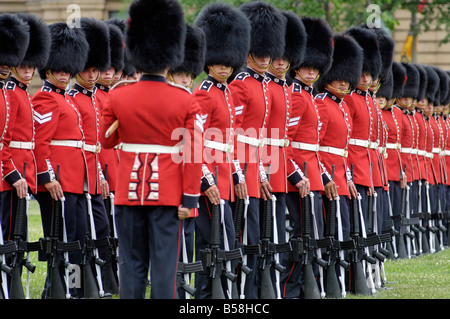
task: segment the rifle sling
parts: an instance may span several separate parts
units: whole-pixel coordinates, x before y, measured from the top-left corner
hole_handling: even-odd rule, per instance
[[[179,262],[178,265],[177,272],[180,274],[185,274],[198,272],[203,271],[203,266],[201,261],[195,261],[197,262],[187,263]]]
[[[0,245],[0,255],[9,254],[14,252],[17,251],[17,247],[16,243],[12,241],[9,241],[2,245]]]

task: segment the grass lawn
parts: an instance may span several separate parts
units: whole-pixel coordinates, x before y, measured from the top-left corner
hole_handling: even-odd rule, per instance
[[[378,290],[376,296],[364,296],[348,294],[346,299],[450,299],[450,249],[447,248],[442,251],[433,254],[429,254],[409,259],[386,260],[385,265],[386,278],[388,282],[385,289]],[[36,271],[30,275],[30,299],[40,299],[44,283],[46,272],[46,263],[38,261],[37,252],[31,252],[31,261],[36,267]],[[43,237],[42,228],[38,205],[36,201],[32,201],[30,205],[29,227],[30,241],[35,241]],[[22,279],[24,290],[26,286],[26,271],[24,271]]]

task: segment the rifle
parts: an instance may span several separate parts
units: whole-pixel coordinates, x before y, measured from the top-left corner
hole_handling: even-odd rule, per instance
[[[359,193],[357,198],[350,198],[349,204],[350,216],[350,236],[353,241],[353,245],[348,247],[350,250],[350,263],[352,279],[351,282],[350,290],[356,294],[370,295],[371,293],[367,285],[366,278],[362,263],[365,254],[364,254],[363,250],[365,246],[365,240],[360,235],[360,225],[359,210],[361,196]],[[351,163],[351,170],[352,182],[354,179],[354,165]]]
[[[40,239],[41,248],[39,252],[39,260],[43,261],[47,260],[48,270],[48,274],[47,278],[49,287],[44,298],[53,299],[67,299],[71,298],[69,291],[69,279],[68,268],[69,266],[68,253],[82,249],[79,241],[67,242],[64,217],[64,197],[60,200],[53,200],[50,233],[48,237]],[[59,181],[59,174],[60,166],[58,163],[57,168],[56,180]],[[61,277],[60,269],[62,266],[65,274]],[[63,230],[63,240],[60,240],[61,234],[61,227]],[[63,280],[64,278],[66,291],[65,292]]]
[[[300,243],[301,243],[302,259],[302,267],[304,275],[305,289],[304,288],[305,299],[320,299],[321,295],[314,275],[313,268],[314,251],[316,248],[316,242],[311,236],[311,198],[309,195],[301,199],[301,215],[302,235]],[[307,165],[305,161],[304,166],[304,172],[305,178],[307,175]]]
[[[27,191],[26,197],[18,199],[15,224],[14,228],[13,241],[16,243],[17,249],[12,255],[12,261],[10,266],[12,270],[9,295],[11,299],[25,299],[21,278],[23,265],[27,270],[27,297],[29,297],[29,274],[34,272],[37,267],[30,262],[30,251],[38,251],[40,247],[39,241],[32,243],[28,241],[28,214],[29,202],[31,198]],[[24,162],[23,175],[25,179],[26,173],[26,162]],[[25,259],[25,252],[27,252],[27,256]]]
[[[110,243],[107,236],[101,239],[97,239],[93,214],[92,209],[91,197],[89,193],[85,193],[87,204],[88,223],[90,228],[85,237],[85,241],[83,249],[83,279],[84,297],[87,298],[99,299],[100,298],[111,297],[109,292],[105,293],[103,285],[101,268],[105,266],[106,261],[100,258],[99,255],[98,248],[110,246]],[[95,280],[94,277],[94,273],[92,267],[93,265],[95,268]]]
[[[114,198],[114,194],[110,192],[108,196],[104,201],[107,216],[109,221],[110,231],[110,235],[108,238],[108,256],[105,261],[103,276],[104,290],[112,294],[118,294],[118,241],[116,229],[115,224],[115,215]],[[105,173],[104,171],[105,180],[108,181],[108,164],[105,164]],[[113,271],[113,270],[115,270],[115,275]]]
[[[407,254],[406,246],[404,237],[405,231],[405,227],[403,223],[403,220],[406,213],[407,207],[407,192],[406,185],[401,191],[401,199],[402,203],[401,206],[401,212],[399,217],[401,221],[400,229],[398,237],[398,257],[399,259],[403,259],[408,257]],[[400,178],[402,178],[401,167],[400,169]],[[404,171],[406,171],[406,163],[404,166]]]
[[[12,269],[7,265],[6,260],[6,256],[16,251],[17,247],[15,242],[11,241],[4,243],[3,237],[3,233],[0,219],[0,266],[1,280],[0,295],[0,299],[9,299],[8,284],[8,275],[12,274]]]
[[[339,195],[335,199],[328,201],[326,233],[329,244],[328,243],[327,258],[328,256],[326,279],[326,296],[333,298],[343,298],[346,296],[344,279],[345,273],[344,269],[348,269],[349,265],[344,259],[343,251],[340,243],[343,239],[342,234],[342,227],[339,203]],[[338,282],[336,265],[339,264],[340,272],[339,280]],[[334,180],[335,165],[332,165],[332,180]],[[336,240],[336,220],[337,222],[338,235]],[[341,286],[339,288],[339,281]]]
[[[385,221],[386,227],[385,233],[386,233],[390,234],[391,238],[391,243],[387,245],[389,253],[388,256],[389,257],[397,258],[398,256],[397,249],[396,236],[398,232],[395,228],[393,220],[393,217],[392,204],[390,196],[390,192],[388,190],[387,194],[388,198],[389,218]]]
[[[236,280],[236,275],[224,269],[224,262],[228,261],[237,260],[242,258],[241,249],[235,249],[227,251],[220,249],[221,240],[220,237],[220,226],[221,222],[220,205],[213,205],[211,212],[211,232],[210,247],[200,251],[200,253],[204,261],[203,263],[209,272],[209,276],[212,280],[212,299],[225,299],[225,296],[222,285],[222,274],[231,280]],[[215,171],[215,184],[217,185],[218,168],[216,166]],[[229,293],[231,296],[231,291]]]
[[[182,255],[183,261],[178,263],[177,272],[177,286],[185,291],[185,298],[188,299],[190,298],[189,295],[194,296],[196,289],[190,285],[190,278],[189,274],[198,272],[203,271],[202,261],[198,261],[189,263],[186,249],[186,244],[184,226],[184,221],[182,224]]]

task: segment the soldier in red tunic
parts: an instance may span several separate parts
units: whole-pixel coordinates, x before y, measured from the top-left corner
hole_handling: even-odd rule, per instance
[[[239,73],[229,85],[235,105],[236,123],[236,146],[239,160],[242,168],[245,162],[249,164],[246,175],[246,182],[250,203],[248,207],[247,221],[248,229],[248,245],[258,244],[260,240],[260,199],[266,199],[271,198],[271,187],[267,180],[267,176],[263,166],[262,149],[268,121],[270,117],[271,98],[267,91],[268,89],[265,73],[269,67],[272,59],[282,55],[285,47],[285,38],[286,22],[284,17],[278,9],[261,1],[249,3],[244,3],[240,8],[251,22],[251,35],[250,48],[247,58],[247,66],[245,71]],[[247,278],[245,296],[250,299],[255,299],[259,297],[257,282],[257,278],[259,274],[256,255],[248,255],[248,265],[253,271]]]
[[[378,133],[378,117],[377,110],[369,93],[369,88],[373,80],[379,76],[381,69],[381,57],[376,36],[369,30],[359,27],[352,27],[344,33],[353,37],[363,49],[364,53],[364,60],[361,78],[359,85],[349,94],[344,99],[349,108],[350,114],[349,114],[352,119],[352,133],[349,145],[348,159],[349,165],[354,164],[354,181],[358,190],[362,198],[361,202],[365,226],[368,232],[372,230],[373,221],[369,219],[369,211],[374,207],[369,207],[370,203],[370,196],[374,196],[375,187],[379,188],[382,187],[381,176],[379,168],[377,155],[378,147],[377,137]],[[376,202],[374,198],[372,203]],[[377,201],[380,197],[376,197]]]
[[[151,278],[151,298],[162,298],[171,299],[177,297],[176,275],[179,256],[182,219],[189,217],[199,203],[202,157],[201,151],[203,126],[200,107],[192,99],[192,95],[185,90],[168,84],[166,78],[167,71],[183,62],[186,27],[183,10],[177,1],[171,0],[142,1],[138,0],[132,3],[129,10],[129,25],[126,36],[126,54],[130,56],[136,69],[143,73],[141,79],[136,83],[115,88],[103,109],[100,134],[102,145],[106,148],[111,148],[122,142],[115,195],[116,217],[119,244],[120,298],[145,298],[149,269]]]
[[[195,227],[195,245],[196,255],[210,245],[211,231],[211,211],[212,205],[220,205],[223,211],[222,226],[226,231],[221,238],[222,245],[226,248],[225,241],[228,241],[228,248],[232,250],[235,246],[235,230],[233,219],[232,205],[238,199],[245,199],[247,195],[245,179],[236,152],[235,142],[236,114],[236,106],[234,96],[228,86],[227,81],[235,69],[239,69],[244,64],[250,45],[250,24],[246,16],[240,11],[225,4],[213,4],[204,8],[195,21],[195,25],[204,31],[206,42],[206,51],[205,62],[202,66],[209,76],[193,91],[194,99],[202,109],[202,117],[205,129],[204,138],[204,157],[203,172],[199,212]],[[196,298],[211,298],[211,281],[206,274],[196,275],[195,282],[197,289]],[[226,281],[223,281],[224,295],[228,298],[232,297]],[[216,166],[218,176],[214,176]]]
[[[11,218],[10,222],[3,227],[4,232],[7,231],[10,240],[14,228],[18,198],[24,198],[27,193],[36,194],[37,188],[36,171],[34,151],[35,144],[34,135],[34,129],[33,108],[28,90],[28,86],[31,82],[35,73],[35,68],[41,68],[46,64],[50,47],[50,36],[47,25],[37,16],[30,14],[19,14],[20,18],[27,22],[30,29],[30,41],[28,45],[26,54],[20,65],[12,68],[11,77],[5,88],[10,107],[8,130],[5,136],[2,161],[3,165],[3,181],[2,204],[3,216]],[[26,176],[22,176],[25,161],[26,165]]]
[[[326,73],[331,68],[333,53],[333,35],[329,26],[322,19],[303,17],[302,19],[307,35],[307,41],[304,59],[298,64],[291,65],[289,74],[293,79],[289,89],[292,97],[288,127],[288,136],[290,143],[287,149],[287,173],[288,185],[287,204],[293,229],[292,238],[301,238],[301,223],[300,198],[304,196],[296,185],[303,180],[296,167],[303,168],[306,161],[310,189],[314,194],[314,201],[315,215],[318,223],[319,236],[323,237],[323,216],[322,191],[333,199],[338,193],[334,183],[319,158],[319,138],[321,127],[319,112],[314,100],[315,93],[313,85],[318,78]],[[284,263],[287,267],[286,273],[284,274],[282,291],[285,298],[298,298],[301,293],[301,263],[291,260]]]
[[[65,216],[65,224],[67,235],[67,241],[79,241],[82,247],[87,230],[86,217],[86,201],[84,194],[85,176],[87,172],[85,154],[82,148],[84,135],[81,123],[81,115],[73,104],[66,93],[66,88],[71,78],[81,71],[85,64],[87,59],[88,44],[82,31],[78,28],[71,28],[65,23],[56,23],[49,26],[52,41],[49,58],[46,65],[38,71],[44,82],[43,86],[33,97],[31,102],[34,107],[35,133],[35,152],[37,172],[38,190],[36,197],[39,203],[43,225],[44,237],[50,236],[51,216],[53,201],[64,197]],[[73,264],[82,264],[81,251],[69,252],[69,261]],[[58,164],[60,168],[59,180],[55,180]],[[43,292],[46,296],[47,286]],[[71,59],[66,58],[71,55]]]

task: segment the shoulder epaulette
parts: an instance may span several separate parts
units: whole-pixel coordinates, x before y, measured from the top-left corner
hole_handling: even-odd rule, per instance
[[[12,81],[9,81],[6,83],[5,90],[15,90],[16,87],[16,83]]]
[[[50,92],[53,90],[51,88],[47,86],[43,86],[41,89],[41,92]]]
[[[75,89],[71,89],[68,93],[69,96],[74,97],[79,93],[79,91]]]
[[[326,96],[326,93],[319,93],[321,94],[317,94],[315,97],[315,99],[319,99],[324,100]]]
[[[240,73],[236,75],[235,80],[239,80],[243,81],[244,80],[251,75],[247,72],[240,72]]]
[[[295,93],[293,92],[297,93],[301,93],[302,89],[300,84],[295,82],[292,85],[292,92]]]
[[[204,80],[201,85],[200,84],[199,90],[204,90],[208,92],[209,92],[210,88],[213,86],[213,82],[208,80]]]

